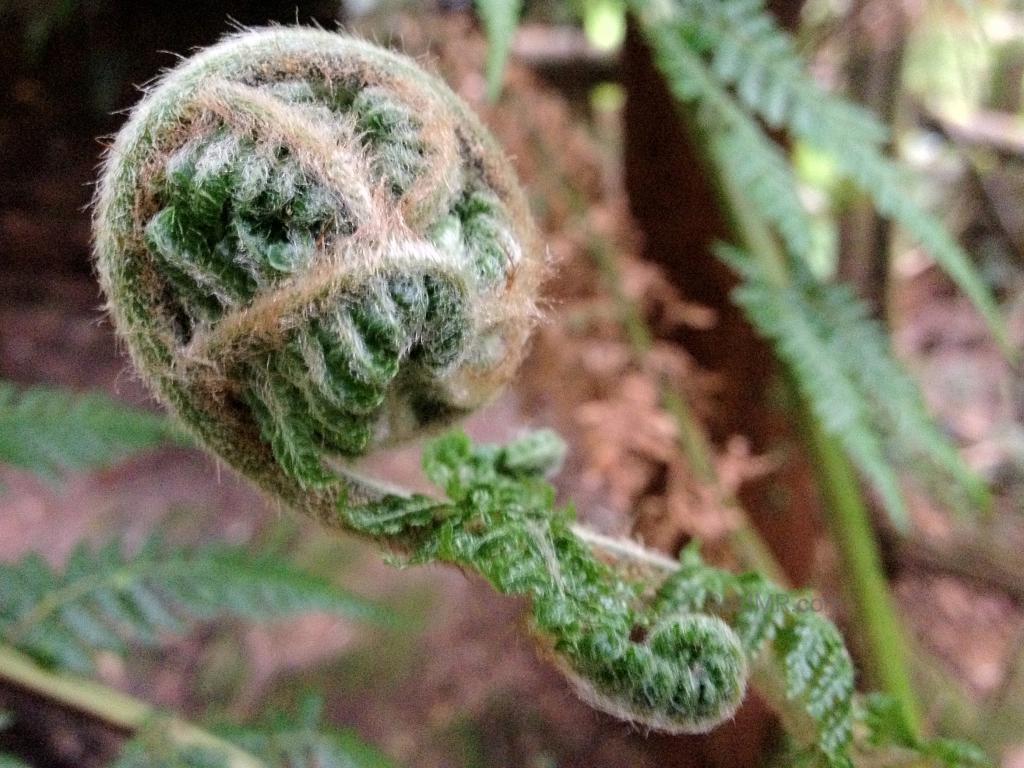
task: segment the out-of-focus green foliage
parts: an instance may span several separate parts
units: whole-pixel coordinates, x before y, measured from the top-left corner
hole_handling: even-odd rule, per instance
[[[34,553],[15,563],[0,563],[0,641],[24,651],[46,667],[82,672],[92,671],[94,655],[100,650],[126,655],[130,644],[156,644],[164,633],[183,631],[187,621],[222,616],[267,620],[309,612],[321,612],[379,622],[387,620],[387,612],[275,557],[262,556],[242,547],[216,544],[190,549],[170,546],[154,536],[137,552],[127,556],[118,540],[96,551],[82,544],[59,572]]]
[[[138,410],[117,402],[100,393],[79,394],[53,387],[35,387],[20,391],[11,384],[0,381],[0,463],[27,470],[49,478],[57,478],[62,471],[104,468],[135,453],[155,447],[171,439],[173,435],[168,423],[163,417]]]

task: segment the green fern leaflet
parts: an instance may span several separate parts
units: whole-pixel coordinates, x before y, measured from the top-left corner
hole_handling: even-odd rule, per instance
[[[63,471],[93,469],[107,467],[131,455],[160,445],[174,437],[167,421],[159,416],[134,409],[98,393],[79,394],[53,387],[34,387],[20,392],[11,384],[0,380],[0,463],[27,470],[48,478],[58,478]]]
[[[0,563],[0,640],[28,654],[45,666],[79,672],[92,671],[95,652],[105,650],[124,655],[130,643],[154,645],[163,633],[183,631],[186,621],[226,616],[262,621],[316,611],[383,623],[391,616],[383,609],[339,590],[329,583],[273,558],[255,555],[246,548],[218,545],[192,550],[169,547],[154,537],[138,553],[126,557],[118,541],[94,551],[84,545],[75,550],[63,571],[53,570],[40,556],[32,554],[15,564]]]

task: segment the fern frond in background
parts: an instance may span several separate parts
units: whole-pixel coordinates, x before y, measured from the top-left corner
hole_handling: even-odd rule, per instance
[[[809,308],[821,334],[829,344],[832,359],[841,361],[868,404],[878,432],[884,440],[889,458],[895,466],[921,482],[954,510],[966,515],[972,510],[987,510],[992,504],[991,493],[983,480],[970,470],[959,453],[929,415],[918,386],[893,356],[890,343],[880,323],[871,317],[867,307],[847,285],[822,285],[805,273],[802,277],[804,295],[809,299]]]
[[[814,263],[816,242],[811,218],[799,195],[798,185],[791,165],[781,149],[749,121],[739,121],[729,127],[713,133],[710,138],[715,156],[721,159],[723,164],[722,173],[731,176],[731,182],[737,185],[764,216],[765,220],[777,230],[788,253],[810,266]]]
[[[489,98],[494,99],[499,95],[505,68],[522,9],[522,0],[476,0],[476,9],[482,23],[489,42],[486,65],[486,74]]]
[[[991,502],[985,485],[973,475],[927,414],[916,385],[892,357],[887,340],[862,303],[846,287],[821,285],[808,274],[791,285],[778,285],[758,262],[736,249],[721,246],[717,253],[745,279],[733,296],[760,333],[772,342],[779,357],[785,362],[820,423],[834,435],[880,495],[895,524],[905,528],[909,522],[896,470],[900,469],[933,490],[939,488],[945,501],[962,512],[986,508]]]
[[[802,215],[795,177],[783,155],[753,121],[754,115],[788,129],[829,154],[862,152],[865,156],[849,160],[852,168],[885,167],[886,181],[869,190],[900,209],[930,243],[944,239],[958,249],[939,222],[913,206],[898,179],[899,169],[881,153],[887,130],[865,112],[825,93],[810,79],[789,38],[755,0],[730,0],[712,3],[690,0],[658,4],[636,1],[655,60],[677,100],[696,105],[700,125],[725,184],[731,184],[785,245],[776,275],[733,250],[729,262],[748,282],[735,295],[754,324],[773,342],[819,422],[836,439],[879,494],[894,523],[905,528],[909,521],[895,469],[905,471],[938,497],[962,511],[988,507],[988,493],[927,415],[916,387],[893,356],[881,332],[852,296],[821,284],[808,273],[813,236],[806,214]],[[969,295],[988,294],[962,252],[954,258],[939,259]]]
[[[115,541],[95,551],[84,545],[74,551],[62,572],[51,568],[41,557],[32,553],[17,563],[0,563],[0,641],[23,651],[45,666],[80,672],[92,671],[95,652],[105,650],[124,655],[129,643],[155,644],[162,633],[183,631],[185,621],[227,616],[261,621],[314,611],[378,622],[388,621],[390,615],[386,610],[342,591],[323,580],[275,558],[256,555],[244,547],[216,545],[193,549],[174,548],[153,537],[134,555],[125,555],[121,544]]]
[[[135,409],[96,392],[78,394],[59,388],[39,386],[20,391],[12,384],[0,380],[0,463],[27,470],[48,478],[55,478],[65,471],[103,468],[136,453],[153,448],[172,439],[174,435],[167,420],[160,416]]]
[[[1015,357],[999,307],[965,252],[940,223],[917,204],[906,172],[884,154],[889,130],[864,109],[827,93],[813,80],[788,34],[781,30],[761,0],[675,0],[671,2],[631,0],[635,11],[646,18],[645,26],[676,34],[684,44],[708,57],[710,72],[724,85],[732,89],[741,104],[772,127],[784,129],[834,160],[839,171],[871,198],[879,212],[898,223],[921,244],[973,302],[1008,357]],[[670,81],[677,73],[662,69]]]
[[[799,196],[797,181],[787,157],[780,148],[762,129],[756,120],[742,109],[723,86],[716,82],[698,52],[692,50],[671,26],[656,25],[645,29],[645,34],[652,47],[660,72],[674,74],[665,80],[673,96],[682,103],[700,105],[692,129],[701,133],[712,145],[716,160],[722,164],[722,172],[730,174],[733,182],[742,188],[768,222],[778,230],[790,254],[808,261],[812,259],[813,237],[809,215]]]
[[[826,339],[820,336],[815,318],[808,308],[801,292],[789,286],[778,286],[769,278],[755,261],[736,249],[719,248],[720,255],[744,277],[744,283],[734,291],[734,298],[760,333],[772,342],[778,355],[793,374],[802,394],[810,404],[816,418],[828,432],[836,437],[879,494],[896,523],[905,527],[909,519],[896,475],[887,461],[883,445],[874,427],[864,398],[845,367],[836,364]]]
[[[323,701],[317,696],[307,696],[300,704],[294,714],[277,713],[259,726],[245,727],[230,726],[211,729],[211,733],[223,740],[224,748],[215,746],[184,746],[170,738],[157,720],[125,744],[119,757],[109,768],[234,768],[243,754],[248,768],[388,768],[393,765],[384,755],[349,731],[336,728],[323,722]],[[227,752],[228,747],[240,749],[241,753]]]

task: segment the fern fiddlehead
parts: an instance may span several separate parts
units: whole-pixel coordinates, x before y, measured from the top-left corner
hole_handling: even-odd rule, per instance
[[[744,695],[747,661],[740,638],[721,618],[646,595],[644,587],[600,562],[570,528],[568,515],[552,512],[552,491],[541,477],[559,451],[547,437],[477,453],[458,440],[441,442],[427,469],[448,492],[448,502],[391,493],[353,473],[344,462],[453,420],[488,400],[518,368],[535,315],[535,294],[546,263],[522,193],[500,150],[454,93],[406,59],[352,38],[317,30],[273,29],[241,33],[193,57],[164,77],[141,102],[111,148],[98,193],[95,224],[98,272],[120,333],[141,373],[186,426],[213,452],[291,506],[332,524],[374,539],[418,562],[444,561],[477,570],[501,592],[530,596],[537,628],[586,700],[619,716],[670,732],[703,731],[732,715]]]
[[[194,431],[219,454],[286,499],[333,513],[338,477],[323,466],[324,455],[356,456],[454,418],[485,402],[514,373],[534,318],[533,295],[545,262],[524,199],[503,156],[470,113],[447,88],[405,59],[354,39],[316,30],[271,29],[234,36],[171,71],[137,108],[112,148],[98,196],[96,238],[98,268],[110,305],[138,368]]]

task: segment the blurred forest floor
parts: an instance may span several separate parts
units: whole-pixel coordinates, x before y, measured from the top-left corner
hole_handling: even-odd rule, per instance
[[[376,629],[315,617],[266,628],[208,627],[127,665],[107,660],[103,679],[184,714],[251,717],[313,685],[324,690],[331,720],[351,726],[405,766],[754,766],[776,738],[763,707],[752,698],[733,723],[706,737],[650,737],[580,704],[557,672],[536,655],[521,621],[521,604],[494,596],[488,586],[446,568],[393,569],[360,544],[337,540],[269,505],[250,487],[194,450],[166,449],[102,473],[71,478],[57,487],[10,471],[0,471],[0,559],[35,550],[57,563],[81,540],[140,539],[158,525],[191,542],[213,537],[236,541],[287,540],[300,561],[334,577],[349,590],[387,603],[411,623],[405,628]],[[609,285],[631,297],[658,337],[684,325],[699,332],[716,322],[709,310],[683,302],[657,269],[642,261],[622,190],[617,113],[558,93],[515,65],[500,103],[485,103],[484,42],[464,16],[441,21],[395,17],[373,34],[425,59],[482,114],[521,171],[556,266],[548,287],[547,315],[517,388],[470,422],[469,431],[480,439],[505,440],[528,426],[552,426],[568,437],[573,452],[557,486],[590,524],[609,533],[637,535],[668,552],[697,537],[714,559],[725,562],[724,535],[734,523],[694,477],[678,452],[676,426],[659,404],[658,377],[681,381],[700,416],[713,416],[717,383],[674,344],[658,342],[641,362],[629,345]],[[0,115],[0,252],[0,378],[103,389],[131,403],[150,404],[99,309],[100,297],[89,263],[88,199],[99,151],[93,122],[79,120],[44,82],[18,76],[3,84],[17,107]],[[970,307],[928,269],[900,276],[898,347],[914,366],[943,425],[971,448],[977,466],[1007,463],[1008,383],[1003,366]],[[975,697],[998,695],[1024,639],[1024,597],[928,566],[928,557],[893,545],[887,550],[897,595],[913,637]],[[721,447],[718,469],[730,488],[774,470],[778,456],[753,456],[741,435]],[[100,766],[115,744],[85,748],[74,727],[51,726],[48,738],[59,765]],[[843,622],[833,554],[820,536],[809,572],[836,620]],[[413,484],[419,480],[415,448],[373,461],[373,471]],[[941,545],[952,532],[950,520],[920,501],[914,515],[922,531]],[[1000,514],[999,537],[1011,551],[1024,552],[1024,518]],[[1024,767],[1024,743],[1003,755],[1006,766]],[[617,277],[606,271],[609,254],[619,261]]]

